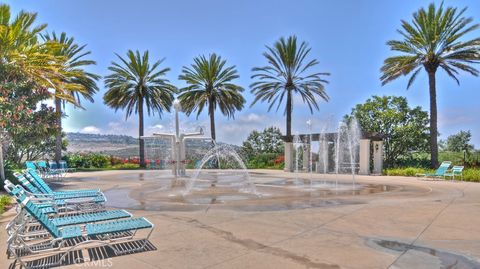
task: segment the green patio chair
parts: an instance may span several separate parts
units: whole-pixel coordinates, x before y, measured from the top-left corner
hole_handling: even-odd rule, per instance
[[[455,177],[460,177],[463,182],[463,174],[464,166],[453,166],[452,169],[447,170],[444,174],[444,177],[451,177],[453,181],[454,179],[455,181]]]
[[[443,161],[434,173],[417,173],[416,175],[417,177],[430,178],[437,178],[444,177],[445,172],[447,171],[451,164],[451,161]]]

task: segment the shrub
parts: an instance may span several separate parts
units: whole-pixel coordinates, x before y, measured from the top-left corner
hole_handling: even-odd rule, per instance
[[[480,182],[480,169],[476,168],[478,169],[469,168],[471,169],[465,169],[463,175],[464,173],[464,179],[465,181]]]
[[[111,167],[114,169],[121,169],[119,170],[123,169],[127,170],[132,169],[138,169],[139,167],[139,165],[138,164],[126,163],[120,163],[122,164],[118,164]]]
[[[279,155],[278,153],[264,153],[253,156],[247,162],[247,167],[251,169],[257,169],[270,168],[279,169],[283,167],[284,166],[284,162],[283,155]]]
[[[416,174],[420,174],[429,172],[424,169],[420,168],[410,167],[406,167],[408,168],[396,168],[386,169],[384,170],[384,174],[390,176],[415,176]]]
[[[110,166],[110,157],[106,155],[98,154],[88,154],[90,155],[86,155],[86,159],[90,162],[91,166],[97,168],[106,168]]]
[[[2,214],[5,210],[5,209],[9,204],[10,206],[11,200],[11,198],[9,196],[5,195],[0,195],[0,214]]]
[[[124,160],[122,158],[114,156],[110,156],[110,165],[114,166],[116,165],[123,164],[124,162]]]
[[[101,154],[95,153],[91,153],[87,154],[70,154],[63,157],[63,159],[67,162],[70,167],[77,168],[105,168],[110,167],[111,163],[111,159],[109,156]]]

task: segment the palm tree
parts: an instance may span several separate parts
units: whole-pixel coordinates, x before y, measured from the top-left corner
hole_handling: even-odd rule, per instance
[[[126,119],[133,113],[138,114],[139,120],[139,144],[140,166],[145,168],[145,157],[144,142],[141,138],[144,134],[144,106],[146,107],[148,115],[154,115],[156,111],[161,116],[164,110],[169,111],[173,101],[176,88],[172,85],[164,77],[170,68],[157,69],[164,60],[164,59],[157,61],[150,65],[148,51],[145,51],[141,56],[139,51],[134,52],[129,50],[125,59],[116,54],[121,63],[112,62],[111,66],[108,68],[112,73],[105,77],[105,85],[108,89],[104,96],[104,103],[116,110],[121,109],[126,109]]]
[[[266,101],[270,103],[268,110],[270,111],[275,104],[277,112],[285,99],[286,131],[286,142],[292,142],[291,121],[293,106],[293,94],[299,94],[302,98],[303,102],[307,104],[312,114],[314,109],[318,110],[319,108],[316,97],[319,97],[327,102],[330,99],[326,93],[324,84],[329,83],[321,77],[326,76],[330,73],[315,73],[305,74],[310,68],[318,64],[317,59],[307,60],[306,59],[311,49],[306,42],[302,42],[298,47],[296,36],[291,36],[286,39],[282,37],[272,47],[266,46],[267,51],[262,54],[267,59],[268,65],[263,67],[256,67],[252,69],[253,74],[251,78],[257,80],[250,85],[251,91],[256,96],[251,106],[259,101],[263,102]]]
[[[71,98],[63,93],[69,88],[61,87],[62,79],[65,73],[60,72],[61,65],[63,58],[51,54],[50,51],[59,45],[54,42],[40,42],[38,36],[47,26],[46,24],[35,25],[37,14],[21,11],[13,18],[9,6],[5,4],[0,4],[0,64],[8,68],[9,72],[7,79],[11,81],[16,81],[16,74],[21,73],[25,75],[35,83],[37,88],[31,90],[44,90],[50,88],[57,89],[56,94],[61,98],[69,100]]]
[[[235,66],[225,67],[226,61],[214,53],[207,58],[204,55],[194,58],[194,63],[189,67],[182,67],[182,73],[179,77],[180,80],[184,80],[189,86],[179,89],[179,97],[180,103],[184,112],[189,116],[193,111],[197,111],[197,118],[206,106],[208,109],[208,114],[210,118],[211,136],[212,140],[216,141],[215,122],[215,112],[217,105],[222,113],[228,117],[234,117],[235,111],[239,111],[244,107],[245,100],[240,93],[245,89],[231,82],[239,77]]]
[[[81,97],[91,102],[94,102],[93,96],[98,90],[96,82],[100,77],[98,75],[84,71],[85,67],[96,64],[95,61],[83,59],[92,52],[88,51],[84,51],[85,45],[81,45],[76,44],[73,37],[67,37],[66,33],[62,32],[58,37],[54,31],[51,35],[48,33],[42,36],[45,42],[54,42],[60,45],[51,49],[50,53],[63,59],[61,69],[60,71],[64,73],[63,84],[61,85],[70,85],[64,93],[71,96],[67,100],[72,103],[77,107],[81,107]],[[59,89],[58,91],[54,97],[56,113],[57,117],[58,133],[56,137],[55,158],[57,162],[61,159],[62,147],[62,109],[65,105],[66,100],[59,97],[62,93]]]
[[[438,135],[437,124],[436,83],[436,72],[439,67],[450,77],[459,84],[458,75],[461,70],[478,77],[479,72],[471,64],[480,63],[480,38],[465,41],[461,40],[465,35],[478,28],[479,24],[471,25],[472,19],[463,17],[466,8],[460,10],[450,7],[444,9],[443,4],[437,9],[432,2],[426,11],[423,7],[413,14],[413,19],[411,23],[402,20],[402,29],[397,31],[402,35],[403,40],[393,40],[386,42],[391,50],[400,52],[401,54],[386,59],[381,69],[382,74],[381,79],[383,86],[401,76],[412,74],[407,85],[407,89],[411,86],[422,69],[427,72],[429,81],[430,105],[430,139],[431,167],[438,167],[438,148],[437,139]]]

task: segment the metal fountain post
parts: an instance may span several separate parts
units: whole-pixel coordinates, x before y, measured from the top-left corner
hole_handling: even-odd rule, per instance
[[[167,133],[154,133],[153,138],[161,137],[170,139],[172,144],[172,151],[174,163],[172,168],[172,172],[175,177],[185,175],[185,139],[206,139],[203,137],[198,137],[204,135],[202,127],[198,132],[190,133],[180,133],[179,114],[182,110],[181,105],[178,99],[173,101],[173,106],[175,110],[175,134]],[[153,137],[141,137],[141,139],[151,138]]]

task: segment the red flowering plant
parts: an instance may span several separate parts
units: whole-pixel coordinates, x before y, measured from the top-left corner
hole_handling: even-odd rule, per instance
[[[40,103],[50,97],[48,90],[43,88],[38,87],[35,83],[21,75],[11,71],[7,72],[5,67],[0,67],[0,130],[7,134],[9,141],[7,156],[7,160],[11,161],[19,165],[26,160],[39,158],[49,154],[53,150],[55,143],[55,136],[58,132],[55,113],[52,107]]]

